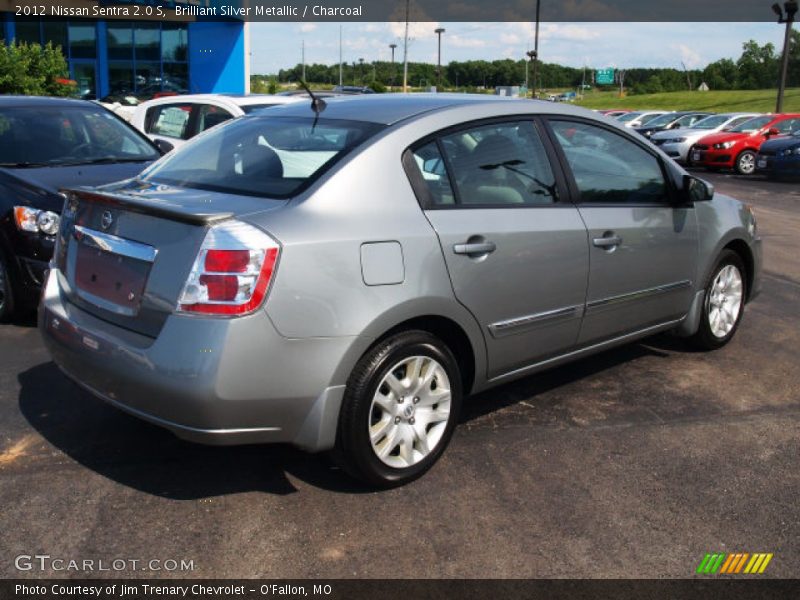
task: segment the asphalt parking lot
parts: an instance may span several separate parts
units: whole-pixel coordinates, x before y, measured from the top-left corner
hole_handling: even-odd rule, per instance
[[[764,576],[800,577],[800,375],[797,349],[800,345],[800,184],[704,174],[719,190],[754,204],[765,246],[763,294],[748,307],[738,337],[725,349],[709,354],[690,352],[671,337],[660,336],[472,397],[448,452],[426,477],[404,488],[378,493],[357,486],[323,459],[284,447],[211,448],[193,445],[109,407],[67,381],[48,358],[33,322],[0,327],[0,577],[73,576],[326,577],[690,577],[706,552],[771,552],[775,555]],[[193,560],[192,572],[17,572],[14,556],[40,553],[66,559]]]

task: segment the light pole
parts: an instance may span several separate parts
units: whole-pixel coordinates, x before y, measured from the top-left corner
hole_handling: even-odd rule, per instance
[[[364,58],[359,58],[359,75],[361,82],[362,87],[364,85],[363,66],[364,62]]]
[[[536,90],[538,70],[538,55],[539,33],[540,9],[540,0],[536,0],[536,12],[535,35],[533,55],[531,59],[533,63],[533,98],[536,98]]]
[[[395,86],[394,85],[395,79],[395,51],[397,47],[397,43],[391,43],[389,46],[391,50],[391,87]]]
[[[526,53],[528,57],[530,62],[530,63],[534,64],[533,75],[533,82],[531,88],[531,96],[534,100],[536,97],[536,73],[537,73],[535,65],[535,61],[538,53],[534,50],[530,50]],[[527,74],[527,67],[526,72]]]
[[[438,38],[438,47],[437,70],[437,93],[441,85],[441,43],[442,35],[446,30],[441,27],[435,29],[435,33],[437,34]]]
[[[776,108],[776,113],[781,113],[783,109],[783,102],[787,76],[789,57],[790,36],[796,13],[798,12],[798,2],[795,0],[787,0],[782,9],[779,3],[772,4],[772,9],[778,17],[778,24],[786,23],[786,27],[783,51],[780,77]]]

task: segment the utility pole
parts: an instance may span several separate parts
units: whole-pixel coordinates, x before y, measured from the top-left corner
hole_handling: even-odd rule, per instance
[[[772,8],[778,17],[778,24],[786,23],[786,26],[778,93],[776,105],[776,113],[783,113],[783,105],[788,69],[791,35],[792,28],[798,8],[798,2],[795,0],[788,0],[784,3],[783,10],[778,3],[773,4]]]
[[[619,70],[618,72],[618,76],[620,87],[619,96],[621,99],[624,95],[624,80],[626,72],[625,70]]]
[[[403,50],[404,58],[403,81],[403,93],[408,93],[408,49],[409,27],[409,20],[410,0],[406,0],[405,17],[405,29]]]
[[[536,0],[536,12],[535,35],[533,57],[532,56],[533,66],[533,98],[536,98],[536,90],[538,71],[538,55],[539,33],[540,11],[540,0]]]
[[[343,66],[342,43],[342,27],[340,24],[339,39],[339,86],[343,86]]]
[[[363,57],[358,59],[359,61],[359,76],[361,80],[361,84],[363,87],[364,83],[364,78],[363,71],[364,59]]]
[[[305,49],[304,40],[302,40],[302,79],[305,83],[306,79],[306,74],[305,55]]]
[[[437,34],[438,38],[438,48],[437,71],[437,92],[440,91],[441,83],[441,43],[442,35],[446,30],[440,27],[435,29],[435,33]]]
[[[391,43],[389,46],[391,50],[391,82],[390,87],[393,87],[395,82],[395,51],[397,47],[397,43]]]
[[[684,62],[680,62],[683,68],[686,75],[687,81],[687,86],[689,91],[692,91],[693,87],[692,81],[691,80],[691,76]]]

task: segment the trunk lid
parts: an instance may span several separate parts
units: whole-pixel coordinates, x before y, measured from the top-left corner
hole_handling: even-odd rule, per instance
[[[55,260],[58,267],[61,287],[70,302],[101,319],[144,335],[156,337],[168,316],[174,312],[179,297],[207,231],[214,224],[251,213],[277,209],[285,205],[285,201],[225,194],[138,181],[131,181],[100,188],[65,190],[68,196],[64,209]]]

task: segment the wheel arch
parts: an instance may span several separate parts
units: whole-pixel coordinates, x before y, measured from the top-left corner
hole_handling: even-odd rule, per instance
[[[730,250],[737,254],[744,264],[745,270],[745,283],[746,287],[745,294],[745,300],[749,301],[752,293],[755,270],[755,260],[752,252],[749,246],[744,240],[738,238],[729,241],[721,250]]]
[[[436,298],[427,298],[402,304],[376,317],[356,339],[349,351],[342,359],[334,375],[333,384],[339,385],[345,383],[357,362],[376,344],[390,336],[400,332],[416,329],[426,331],[441,339],[453,353],[459,366],[465,396],[481,384],[481,375],[485,376],[487,360],[485,342],[480,328],[472,315],[464,307],[452,300]]]

